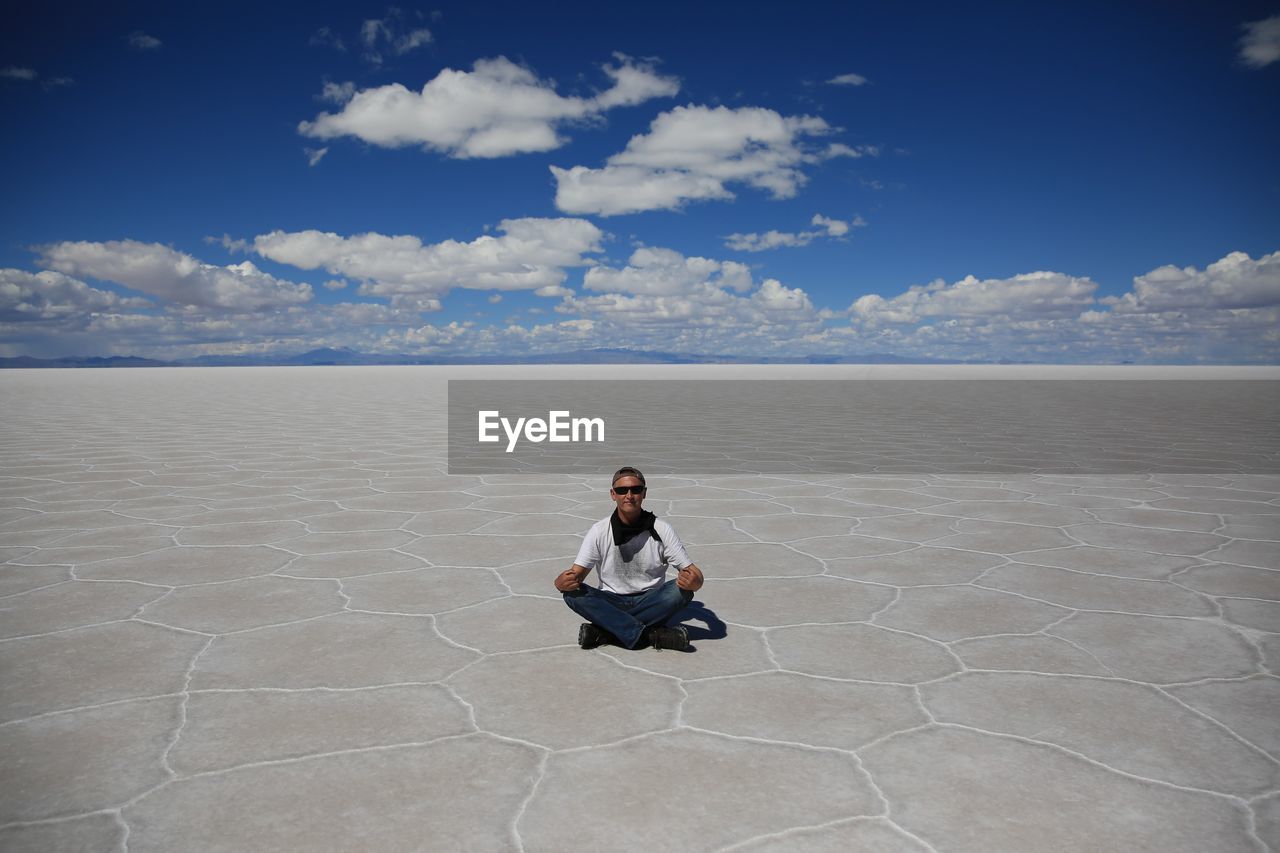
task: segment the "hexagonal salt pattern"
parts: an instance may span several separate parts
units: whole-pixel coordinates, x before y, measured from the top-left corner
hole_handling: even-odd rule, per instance
[[[446,474],[443,368],[269,370],[37,371],[0,373],[0,767],[0,847],[6,850],[770,850],[1009,851],[1134,849],[1280,852],[1280,476],[1248,474],[803,476],[799,474],[652,477],[650,505],[675,525],[710,580],[684,616],[695,652],[576,648],[577,620],[551,587],[590,524],[611,510],[601,477]]]

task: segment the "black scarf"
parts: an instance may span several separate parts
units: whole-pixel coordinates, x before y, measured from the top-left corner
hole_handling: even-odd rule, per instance
[[[610,519],[614,544],[619,547],[644,532],[650,532],[655,539],[661,540],[656,531],[654,526],[657,516],[651,512],[642,510],[637,523],[633,525],[628,525],[621,520],[618,510],[616,508]]]

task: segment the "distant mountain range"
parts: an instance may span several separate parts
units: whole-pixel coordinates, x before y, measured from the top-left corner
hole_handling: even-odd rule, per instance
[[[1014,363],[901,357],[887,354],[815,355],[792,357],[754,357],[674,353],[613,348],[600,348],[548,354],[533,354],[522,356],[417,356],[398,354],[369,354],[343,348],[320,348],[297,354],[209,355],[188,359],[165,361],[134,356],[39,358],[25,356],[0,358],[0,368],[115,368],[240,366],[305,366],[559,364],[910,364]]]

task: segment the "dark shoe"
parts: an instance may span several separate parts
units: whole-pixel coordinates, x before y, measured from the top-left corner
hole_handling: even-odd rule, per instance
[[[648,640],[654,649],[669,649],[681,651],[687,651],[689,647],[687,632],[686,628],[681,625],[672,627],[654,626],[649,629]]]
[[[581,624],[577,642],[582,649],[591,649],[611,642],[612,638],[610,634],[592,623],[588,623]]]

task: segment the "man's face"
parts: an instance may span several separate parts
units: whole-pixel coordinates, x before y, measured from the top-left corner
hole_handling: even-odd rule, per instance
[[[621,515],[632,515],[640,511],[646,493],[640,480],[634,476],[628,475],[619,478],[613,485],[611,489],[611,498],[616,504]],[[640,488],[640,492],[634,492],[633,488]]]

